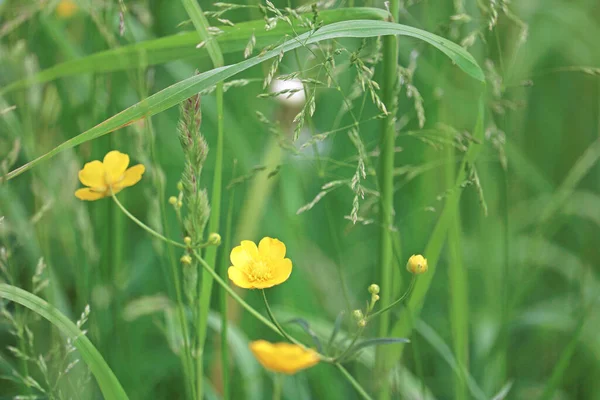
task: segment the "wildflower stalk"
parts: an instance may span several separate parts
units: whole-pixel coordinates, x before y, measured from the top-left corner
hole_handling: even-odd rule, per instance
[[[372,398],[364,389],[346,369],[339,363],[335,363],[336,368],[338,368],[343,375],[350,383],[361,396],[364,400],[372,400]]]
[[[223,84],[221,80],[216,87],[217,115],[217,134],[216,157],[211,200],[212,208],[209,221],[209,232],[218,232],[220,217],[220,209],[222,186],[223,152],[223,125],[224,121],[223,102]],[[208,318],[213,282],[213,276],[204,269],[201,282],[197,315],[197,350],[196,379],[197,395],[199,399],[203,399],[203,352],[208,326]],[[210,26],[201,8],[196,0],[181,0],[202,41],[206,43],[207,51],[215,68],[223,66],[224,62],[222,53],[216,40],[212,40],[208,30]],[[209,248],[205,255],[210,265],[215,265],[217,254],[217,246]]]
[[[413,277],[406,292],[399,298],[387,306],[370,315],[365,318],[368,320],[370,320],[384,313],[403,301],[409,296],[412,291],[414,284],[416,280],[416,275],[413,275]]]
[[[190,249],[190,252],[203,268],[232,298],[252,315],[270,329],[275,332],[283,336],[282,329],[279,329],[276,324],[270,321],[259,312],[246,302],[224,281],[195,249]],[[324,362],[330,363],[340,370],[343,375],[361,396],[365,400],[373,400],[361,386],[339,362],[338,360],[319,354],[320,359]],[[115,195],[111,192],[112,197],[120,208],[130,219],[152,235],[168,243],[173,245],[178,243],[170,240],[146,225],[133,216],[129,211],[125,209],[117,199]],[[290,340],[295,344],[302,345],[299,341],[290,336]],[[271,312],[271,316],[274,320],[274,317]]]
[[[382,95],[385,106],[389,113],[382,123],[381,130],[381,156],[379,173],[381,196],[380,201],[381,223],[380,227],[379,270],[379,281],[381,285],[381,305],[386,308],[392,302],[393,288],[393,260],[392,237],[390,230],[392,223],[394,196],[393,178],[395,146],[396,83],[397,79],[397,60],[398,56],[397,41],[396,36],[385,36],[383,40],[383,70]],[[376,351],[376,361],[375,372],[378,379],[384,379],[387,375],[386,350],[379,347]],[[379,322],[379,337],[387,337],[390,327],[390,314],[384,314]],[[399,12],[399,0],[391,0],[389,4],[392,21],[395,21]],[[379,394],[379,400],[385,400],[390,398],[389,385],[381,384]]]
[[[117,205],[122,211],[128,217],[135,223],[150,234],[167,243],[185,249],[189,249],[190,247],[182,243],[177,242],[170,239],[157,232],[142,222],[130,213],[121,203],[113,192],[111,187],[111,194],[113,199]],[[192,248],[197,249],[207,247],[212,244],[209,242],[205,242],[200,244],[193,247]]]
[[[278,322],[275,317],[271,309],[267,299],[265,290],[263,288],[261,291],[264,302],[267,312],[268,315],[270,319],[277,328],[281,335],[289,341],[295,344],[300,345],[304,347],[302,344],[288,334]]]

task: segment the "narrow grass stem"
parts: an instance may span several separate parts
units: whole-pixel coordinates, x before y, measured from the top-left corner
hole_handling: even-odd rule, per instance
[[[383,40],[383,66],[382,97],[389,114],[381,125],[381,156],[379,168],[380,190],[380,217],[379,278],[381,289],[381,306],[388,307],[392,303],[393,289],[393,253],[391,228],[393,221],[394,195],[394,187],[393,183],[394,175],[395,138],[395,127],[397,71],[398,47],[396,36],[386,36]],[[389,357],[384,349],[377,347],[376,352],[375,373],[378,380],[387,375]],[[378,332],[380,337],[388,336],[390,325],[390,315],[385,313],[380,320]],[[399,13],[399,0],[390,0],[389,7],[392,21],[395,21]],[[380,400],[390,399],[389,386],[384,383],[380,385],[379,396]]]

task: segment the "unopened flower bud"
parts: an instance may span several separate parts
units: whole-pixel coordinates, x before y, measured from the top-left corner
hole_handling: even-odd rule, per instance
[[[174,196],[170,196],[168,200],[168,202],[172,205],[176,205],[177,203],[177,198]]]
[[[373,300],[376,301],[380,300],[380,296],[378,295],[373,295]]]
[[[359,320],[357,323],[360,328],[364,328],[367,324],[367,323],[366,319],[362,318],[364,319]]]
[[[211,233],[209,236],[208,241],[211,245],[215,245],[217,246],[221,244],[221,236],[217,233]]]
[[[380,289],[379,285],[375,284],[371,284],[368,289],[369,293],[375,295],[379,294],[380,290]]]
[[[178,201],[177,202],[177,207],[180,208],[181,208],[183,204],[181,200],[180,200]]]
[[[426,272],[428,268],[427,260],[423,256],[419,254],[420,255],[412,255],[409,259],[406,267],[408,271],[414,274],[421,274]]]
[[[177,188],[179,191],[183,191],[183,184],[180,180],[177,184]]]
[[[192,263],[192,258],[187,253],[180,258],[180,261],[183,265],[184,264],[188,265]]]
[[[364,317],[363,312],[359,309],[357,309],[352,312],[353,317],[358,321],[362,320]]]
[[[182,240],[184,240],[184,244],[187,246],[190,246],[192,242],[192,241],[191,237],[187,236]]]

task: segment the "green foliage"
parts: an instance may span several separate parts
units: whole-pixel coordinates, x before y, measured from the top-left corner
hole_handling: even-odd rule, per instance
[[[600,197],[599,84],[599,10],[595,1],[537,0],[522,2],[472,0],[388,2],[344,2],[266,1],[215,3],[200,1],[78,1],[75,15],[59,16],[56,1],[0,0],[0,298],[0,397],[168,399],[172,398],[265,399],[280,390],[282,399],[424,398],[429,399],[591,399],[600,394],[598,321]],[[284,284],[267,290],[268,311],[259,292],[234,289],[227,276],[230,249],[242,240],[258,241],[266,235],[284,241],[294,272]],[[114,149],[130,154],[131,163],[147,167],[141,182],[118,193],[119,205],[110,199],[84,203],[74,197],[79,169]],[[261,366],[247,346],[253,340],[285,341],[281,331],[324,355],[320,364],[281,381]],[[404,266],[412,253],[428,258],[429,271],[413,279]],[[223,238],[221,246],[205,247],[213,231]],[[381,287],[376,299],[366,289],[375,283]],[[361,310],[362,318],[354,319],[352,310]]]

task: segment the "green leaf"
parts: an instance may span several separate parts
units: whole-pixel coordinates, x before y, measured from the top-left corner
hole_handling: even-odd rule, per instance
[[[300,326],[312,339],[319,353],[323,353],[322,345],[316,333],[312,330],[308,321],[302,318],[295,318],[284,322],[287,324],[296,324]]]
[[[57,79],[81,74],[104,73],[129,69],[144,68],[151,66],[179,60],[196,61],[209,61],[208,45],[197,50],[196,46],[203,40],[198,33],[194,31],[159,38],[92,54],[88,56],[55,65],[23,80],[16,81],[0,89],[0,94],[29,87],[34,84],[44,83]],[[306,32],[306,28],[298,26],[294,28],[286,24],[281,23],[271,30],[264,30],[265,23],[263,19],[239,23],[233,27],[227,26],[219,28],[224,32],[210,40],[219,46],[223,54],[242,53],[250,37],[254,33],[256,40],[256,49],[275,44],[287,35]],[[350,9],[326,10],[319,12],[320,17],[325,25],[336,22],[361,19],[366,20],[383,20],[388,16],[384,10],[373,8],[348,8]]]
[[[484,82],[484,74],[472,56],[461,47],[454,43],[441,37],[419,29],[389,22],[356,20],[351,23],[345,22],[336,23],[322,27],[315,32],[308,32],[292,39],[266,53],[235,64],[214,69],[181,81],[151,96],[108,119],[96,126],[71,139],[64,142],[47,153],[7,174],[6,178],[11,179],[59,153],[83,143],[92,140],[126,126],[140,119],[154,115],[172,107],[191,96],[262,62],[277,56],[281,53],[324,40],[342,38],[360,38],[375,37],[385,35],[399,35],[417,38],[429,43],[440,50],[469,75]]]
[[[0,284],[0,297],[12,301],[28,308],[46,319],[55,326],[65,335],[70,339],[81,355],[82,358],[92,373],[95,377],[105,399],[109,400],[116,399],[129,399],[116,377],[101,355],[91,342],[76,325],[72,322],[57,309],[42,299],[32,294],[17,287],[5,284]]]

